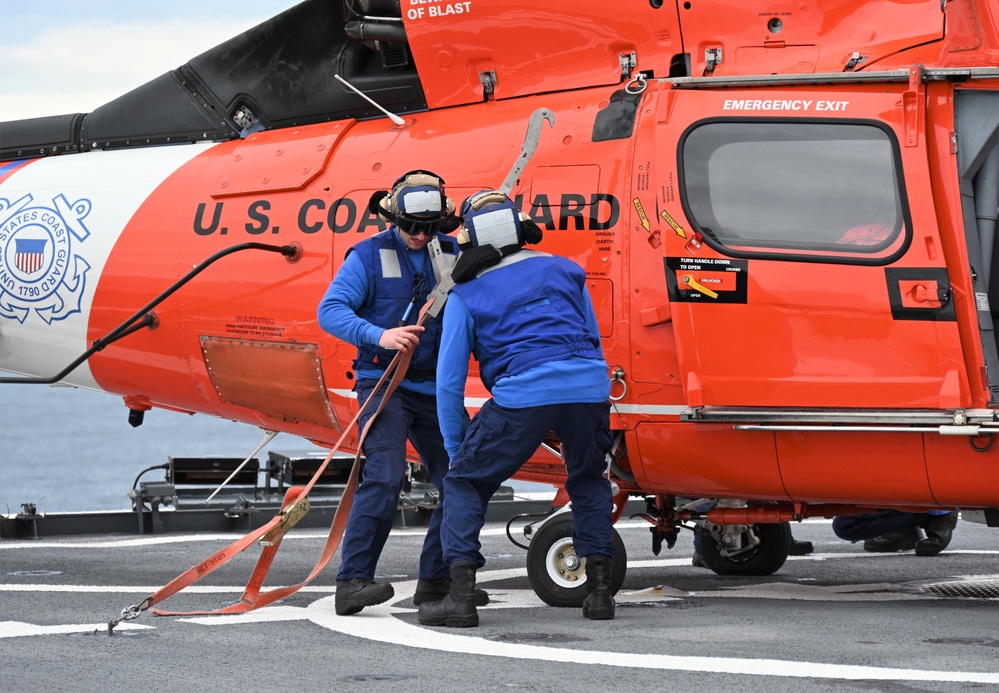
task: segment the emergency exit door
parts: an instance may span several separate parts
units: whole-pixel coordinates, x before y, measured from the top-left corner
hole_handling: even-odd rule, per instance
[[[923,137],[905,117],[900,96],[884,89],[853,85],[833,91],[814,88],[677,93],[669,121],[657,126],[658,160],[676,162],[676,190],[664,191],[665,211],[679,220],[666,235],[664,271],[671,302],[685,396],[690,406],[916,408],[955,408],[967,402],[969,390],[948,274],[935,221]],[[699,119],[697,113],[727,113],[726,117]]]

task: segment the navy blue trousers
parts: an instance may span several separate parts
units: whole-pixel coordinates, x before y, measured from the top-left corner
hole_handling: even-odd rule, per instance
[[[432,485],[441,491],[448,464],[448,456],[444,447],[437,416],[436,397],[397,388],[376,419],[363,445],[365,461],[360,484],[356,491],[343,540],[341,562],[336,580],[359,578],[373,579],[378,559],[393,525],[406,472],[406,442],[411,441],[427,471]],[[443,514],[443,498],[431,516],[420,560],[419,577],[425,579],[439,579],[449,577],[449,566],[444,562],[440,531]],[[364,380],[357,383],[358,406],[364,403],[377,381]],[[383,387],[358,421],[360,432],[376,410],[383,393]]]
[[[887,533],[907,530],[916,525],[923,513],[912,513],[893,510],[886,510],[877,512],[848,516],[838,516],[833,518],[832,528],[837,537],[853,542],[875,538]],[[950,511],[942,510],[938,511],[929,511],[925,514],[933,515],[946,514]]]
[[[563,462],[567,471],[566,489],[572,502],[574,524],[573,539],[579,556],[612,556],[612,498],[610,483],[604,475],[607,467],[606,456],[612,444],[609,422],[609,403],[556,404],[518,409],[503,408],[490,399],[470,422],[459,450],[445,478],[445,496],[444,521],[441,531],[446,562],[473,561],[480,567],[485,564],[479,539],[488,501],[503,482],[512,477],[537,450],[549,431],[554,431],[562,442]]]

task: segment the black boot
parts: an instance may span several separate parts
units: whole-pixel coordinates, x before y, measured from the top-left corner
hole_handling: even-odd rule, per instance
[[[358,613],[365,607],[380,604],[394,597],[394,589],[390,583],[378,583],[372,580],[361,578],[336,581],[335,604],[335,612],[339,615],[352,615]]]
[[[811,554],[814,550],[813,542],[796,540],[792,537],[791,545],[789,551],[789,556],[802,556]]]
[[[701,542],[706,541],[713,541],[711,537],[706,537],[704,531],[699,527],[695,527],[694,532],[694,539],[693,543],[694,551],[692,559],[692,566],[702,568],[706,568],[708,567],[703,557],[703,553],[701,551]]]
[[[413,598],[414,605],[418,606],[423,603],[428,602],[435,602],[443,599],[450,593],[450,587],[452,582],[450,578],[438,579],[426,579],[420,578],[417,583],[416,589]],[[477,607],[489,604],[489,597],[487,591],[480,589],[474,589],[474,602]]]
[[[476,566],[475,561],[459,561],[451,565],[451,582],[449,594],[438,602],[420,604],[418,620],[421,625],[456,627],[478,627],[478,616],[474,597]]]
[[[586,584],[587,594],[584,601],[582,613],[585,618],[593,620],[609,620],[614,618],[615,612],[615,604],[611,589],[611,558],[603,556],[591,556],[586,558]]]
[[[870,552],[888,553],[912,550],[922,538],[919,528],[914,526],[907,529],[890,532],[864,541],[864,550]]]
[[[956,527],[959,515],[955,511],[944,515],[925,515],[917,522],[925,530],[927,538],[918,542],[915,547],[916,554],[920,556],[934,556],[943,551],[951,541],[953,532]]]

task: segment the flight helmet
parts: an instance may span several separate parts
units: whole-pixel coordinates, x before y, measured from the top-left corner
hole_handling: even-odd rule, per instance
[[[541,239],[541,230],[528,216],[519,211],[506,194],[495,190],[483,190],[467,198],[462,204],[460,214],[463,226],[457,237],[460,249],[467,250],[488,245],[507,254],[527,244],[539,243]]]
[[[446,195],[442,178],[429,171],[419,169],[405,173],[396,180],[390,191],[378,191],[372,197],[369,203],[369,210],[396,225],[399,230],[410,235],[416,235],[422,232],[429,235],[438,231],[449,232],[457,228],[458,221],[454,216],[455,207],[453,201]]]

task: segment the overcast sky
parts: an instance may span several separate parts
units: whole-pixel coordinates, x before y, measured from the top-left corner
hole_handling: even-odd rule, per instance
[[[300,0],[239,0],[227,4],[205,0],[170,0],[153,4],[136,0],[0,0],[0,121],[90,111],[116,97],[187,62],[191,58],[294,5]]]

